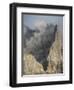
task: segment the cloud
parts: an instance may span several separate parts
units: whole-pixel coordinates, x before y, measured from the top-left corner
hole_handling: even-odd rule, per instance
[[[47,25],[46,21],[39,19],[41,20],[36,20],[34,24],[35,28],[40,30],[44,30],[47,26]]]

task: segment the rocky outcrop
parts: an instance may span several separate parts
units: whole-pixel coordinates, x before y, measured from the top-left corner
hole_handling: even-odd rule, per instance
[[[30,75],[35,74],[42,74],[46,72],[43,70],[43,68],[42,64],[38,63],[32,54],[27,54],[25,55],[24,56],[24,63],[23,61],[24,65],[23,67],[24,69],[23,75],[24,74]]]
[[[61,39],[62,41],[61,37],[61,33],[59,32],[57,32],[56,35],[55,40],[51,48],[50,47],[50,52],[48,56],[48,62],[49,62],[47,70],[48,73],[62,73],[63,71],[63,58],[62,54],[63,56],[62,52],[63,54],[62,49],[62,43]]]

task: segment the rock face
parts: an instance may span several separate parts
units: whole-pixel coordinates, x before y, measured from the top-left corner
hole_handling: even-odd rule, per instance
[[[49,62],[47,70],[48,73],[62,73],[63,71],[63,58],[62,54],[63,56],[62,52],[63,54],[62,49],[62,43],[61,39],[62,41],[61,37],[61,33],[59,32],[57,32],[56,35],[55,40],[51,48],[50,47],[50,52],[48,56],[48,62]]]
[[[42,64],[38,63],[35,58],[32,54],[28,54],[24,55],[24,70],[23,74],[29,74],[27,75],[38,74],[42,74],[46,72],[44,71],[43,68]]]
[[[62,73],[63,71],[63,56],[62,52],[63,54],[62,50],[63,48],[62,47],[61,36],[60,32],[56,32],[55,40],[52,45],[50,49],[49,47],[49,53],[47,58],[48,62],[47,70],[45,71],[42,64],[38,62],[37,61],[35,57],[31,54],[24,54],[23,61],[23,74],[25,75],[40,74],[49,74],[58,73]]]

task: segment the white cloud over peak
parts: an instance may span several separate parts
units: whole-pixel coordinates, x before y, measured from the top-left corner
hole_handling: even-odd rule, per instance
[[[42,20],[37,20],[37,22],[36,20],[34,24],[35,28],[36,28],[40,30],[44,30],[47,26],[47,25],[46,21]]]

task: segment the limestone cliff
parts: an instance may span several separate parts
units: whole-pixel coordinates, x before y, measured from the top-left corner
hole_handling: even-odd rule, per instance
[[[32,54],[27,54],[25,55],[24,56],[24,73],[22,74],[29,74],[27,75],[38,74],[42,74],[46,72],[44,71],[43,68],[42,64],[38,63]]]
[[[62,54],[63,56],[62,52],[63,54],[62,49],[63,49],[62,44],[62,43],[61,39],[62,41],[61,37],[62,39],[61,34],[62,33],[58,32],[56,34],[55,40],[51,48],[50,47],[50,52],[48,56],[48,60],[49,62],[47,70],[48,73],[62,73],[63,71],[63,57]]]

